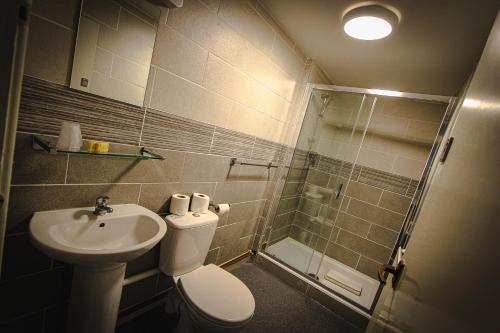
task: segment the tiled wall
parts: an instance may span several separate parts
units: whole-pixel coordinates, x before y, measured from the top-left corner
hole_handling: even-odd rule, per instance
[[[231,212],[221,218],[206,262],[222,263],[250,249],[253,242],[261,237],[262,220],[269,208],[269,199],[274,192],[278,170],[255,167],[229,166],[230,157],[262,161],[278,161],[283,155],[284,127],[296,128],[291,119],[298,119],[293,107],[295,86],[303,85],[304,58],[266,14],[258,3],[251,1],[185,1],[183,8],[163,12],[155,46],[144,107],[137,107],[76,91],[68,88],[79,1],[35,1],[34,5],[23,89],[14,167],[2,279],[0,283],[0,319],[7,330],[56,332],[62,330],[71,280],[71,267],[52,260],[32,247],[26,228],[33,211],[92,205],[97,195],[109,194],[112,204],[137,203],[159,213],[167,213],[170,194],[180,192],[189,194],[195,191],[207,193],[217,202],[231,202]],[[165,161],[144,161],[71,155],[51,155],[31,149],[30,134],[44,135],[47,140],[55,140],[62,119],[80,122],[84,138],[110,141],[115,151],[137,151],[139,146],[145,145],[166,157]],[[125,287],[121,304],[122,311],[153,297],[170,287],[161,274]],[[127,275],[135,274],[157,266],[159,253],[157,248],[127,265]],[[314,80],[320,73],[316,71],[307,78]]]
[[[283,196],[273,226],[270,243],[274,243],[286,237],[291,237],[321,252],[326,251],[326,255],[375,278],[377,266],[388,261],[416,188],[419,181],[362,166],[354,166],[350,163],[320,155],[316,165],[303,168],[300,177],[287,179]],[[340,182],[344,185],[338,200],[333,198]],[[321,197],[310,195],[313,186]]]
[[[257,1],[234,0],[214,1],[187,0],[181,9],[164,10],[160,19],[144,106],[277,142],[281,141],[285,128],[292,126],[294,93],[302,78],[304,70],[304,56],[282,32]],[[38,0],[34,5],[35,14],[32,19],[33,34],[29,41],[26,74],[61,84],[69,84],[70,73],[79,1],[73,0],[64,3]]]

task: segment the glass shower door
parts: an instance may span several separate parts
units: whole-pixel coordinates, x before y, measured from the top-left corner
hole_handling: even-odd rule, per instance
[[[360,148],[365,129],[375,98],[360,94],[317,89],[313,89],[281,196],[268,241],[266,252],[296,269],[307,274],[316,275],[324,252],[333,249],[328,249],[329,239],[335,236],[334,222],[342,204],[343,194],[350,176],[354,170],[353,165]]]

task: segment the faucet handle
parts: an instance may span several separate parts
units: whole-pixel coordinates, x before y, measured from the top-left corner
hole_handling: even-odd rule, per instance
[[[96,199],[96,205],[99,206],[107,206],[109,199],[110,199],[109,196],[98,196]]]

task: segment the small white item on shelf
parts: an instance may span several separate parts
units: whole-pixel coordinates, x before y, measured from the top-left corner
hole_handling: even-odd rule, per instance
[[[189,208],[190,198],[188,195],[180,194],[175,194],[171,196],[170,209],[170,213],[176,215],[183,216],[187,214]]]
[[[210,199],[208,195],[200,193],[193,193],[191,203],[191,208],[190,210],[195,213],[204,213],[208,212],[209,202],[210,204]]]
[[[75,151],[80,151],[80,149],[83,144],[82,136],[80,126],[80,124],[78,123],[63,121],[61,127],[57,143],[56,148],[60,150]]]

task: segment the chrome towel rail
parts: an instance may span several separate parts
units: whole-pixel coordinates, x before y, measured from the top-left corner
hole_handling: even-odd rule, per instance
[[[273,165],[272,162],[269,162],[265,164],[249,163],[240,161],[239,162],[237,158],[231,158],[230,161],[230,165],[231,167],[237,164],[242,165],[258,166],[265,167],[269,169],[271,168],[275,168],[279,167],[277,165]]]

